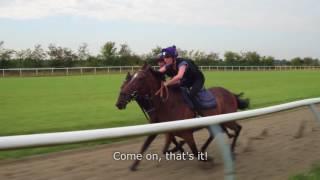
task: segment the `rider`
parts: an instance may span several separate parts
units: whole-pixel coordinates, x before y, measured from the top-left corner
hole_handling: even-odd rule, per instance
[[[205,79],[203,74],[199,69],[194,63],[192,60],[187,59],[183,58],[179,58],[177,53],[176,46],[173,46],[162,49],[162,55],[164,59],[165,65],[160,68],[159,71],[167,75],[172,78],[164,83],[167,86],[178,84],[183,88],[181,88],[184,92],[183,91],[184,94],[187,89],[188,93],[187,93],[193,104],[194,111],[195,110],[199,110],[199,106],[195,98],[197,94],[204,86]]]

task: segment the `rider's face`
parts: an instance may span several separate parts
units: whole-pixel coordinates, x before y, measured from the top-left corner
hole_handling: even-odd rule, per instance
[[[172,64],[173,62],[173,58],[171,57],[165,57],[164,60],[166,64]]]
[[[163,61],[158,61],[158,65],[161,67],[165,65],[165,62]]]

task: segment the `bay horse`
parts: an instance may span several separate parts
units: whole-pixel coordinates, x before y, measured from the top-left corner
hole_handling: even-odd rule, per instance
[[[136,97],[145,97],[149,99],[149,103],[151,103],[153,113],[152,123],[171,121],[186,119],[195,117],[196,113],[185,103],[182,95],[180,89],[174,88],[169,88],[166,93],[171,96],[165,102],[161,96],[156,95],[156,93],[159,89],[163,89],[163,76],[156,71],[153,70],[149,65],[145,64],[131,79],[131,80],[123,85],[118,98],[116,105],[119,109],[124,109],[129,102]],[[216,96],[217,106],[215,109],[211,109],[201,110],[200,112],[202,116],[209,116],[228,113],[235,112],[239,109],[246,109],[249,105],[249,99],[240,99],[240,95],[236,95],[221,87],[216,87],[208,89]],[[175,143],[174,135],[175,136],[181,137],[189,146],[193,154],[197,157],[198,151],[194,140],[193,133],[194,131],[199,129],[184,130],[172,132],[166,134],[166,142],[164,150],[168,148],[171,142],[174,142],[179,150],[179,144]],[[234,121],[220,124],[223,130],[226,132],[228,136],[233,138],[231,149],[234,152],[235,145],[241,129],[240,125]],[[140,152],[144,153],[157,135],[150,135],[146,140]],[[211,133],[210,136],[201,149],[202,153],[206,149],[213,139],[213,135]],[[130,169],[135,171],[140,161],[136,160],[133,164]],[[234,131],[233,135],[229,134],[226,128],[230,129]]]
[[[146,95],[147,96],[142,96],[137,94],[131,98],[137,102],[137,103],[144,114],[149,123],[156,123],[158,120],[157,115],[151,101],[150,97]],[[179,144],[175,137],[170,136],[170,134],[165,134],[167,135],[166,142],[167,146],[164,146],[163,150],[163,154],[167,153],[168,152],[175,152],[179,151],[184,152],[183,145],[186,142],[181,140]],[[132,78],[132,75],[128,72],[126,77],[125,80],[121,86],[121,91],[123,90],[125,86],[129,83]],[[170,141],[169,143],[167,143],[169,138],[170,139],[173,141],[171,141],[175,146],[176,147],[171,150],[169,150]],[[141,151],[142,151],[143,154],[147,147],[147,145],[144,145]],[[154,139],[157,135],[156,133],[155,135],[151,135],[151,138]]]

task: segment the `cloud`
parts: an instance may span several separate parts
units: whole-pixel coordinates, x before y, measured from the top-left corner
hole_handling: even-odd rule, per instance
[[[312,31],[320,29],[319,26],[320,16],[316,9],[320,4],[317,0],[307,0],[303,1],[297,0],[284,0],[280,1],[266,0],[180,0],[170,1],[148,0],[27,0],[0,0],[0,18],[18,19],[22,20],[29,19],[40,19],[55,16],[74,16],[94,18],[103,21],[115,20],[116,21],[123,20],[135,22],[143,22],[173,24],[214,26],[223,26],[241,28],[271,29],[286,30],[291,29]]]

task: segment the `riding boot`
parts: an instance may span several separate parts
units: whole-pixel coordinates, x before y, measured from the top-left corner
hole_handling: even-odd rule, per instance
[[[196,112],[197,115],[202,116],[201,113],[200,109],[201,110],[200,106],[201,107],[195,97],[191,96],[189,89],[185,87],[181,87],[182,95],[183,95],[186,102],[191,109],[195,112]]]
[[[189,95],[191,102],[192,100],[193,106],[193,111],[195,111],[196,112],[198,116],[202,116],[201,110],[201,106],[196,99],[196,97]]]
[[[187,105],[193,110],[195,107],[193,102],[191,98],[190,99],[189,89],[185,87],[180,87],[182,94]]]

